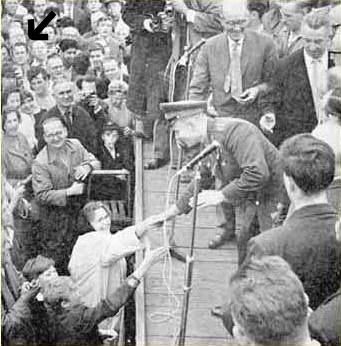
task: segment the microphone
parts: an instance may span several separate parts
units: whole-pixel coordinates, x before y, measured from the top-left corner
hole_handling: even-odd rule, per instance
[[[220,148],[220,143],[217,141],[215,140],[203,150],[195,157],[177,172],[176,175],[180,175],[186,171],[193,168],[194,166],[207,156],[217,149]]]

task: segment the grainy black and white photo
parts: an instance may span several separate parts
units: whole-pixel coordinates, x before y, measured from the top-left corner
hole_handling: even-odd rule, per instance
[[[1,112],[2,116],[1,249],[1,344],[8,346],[341,346],[341,3],[337,0],[1,0]]]

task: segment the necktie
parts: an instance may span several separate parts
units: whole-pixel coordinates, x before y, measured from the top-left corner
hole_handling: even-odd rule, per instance
[[[240,52],[240,42],[236,41],[235,40],[232,44],[231,54],[230,69],[229,74],[227,77],[225,81],[225,91],[229,89],[230,89],[231,95],[234,98],[238,98],[242,92],[242,80]],[[230,81],[230,88],[228,88],[228,78]]]
[[[64,113],[64,118],[66,122],[69,136],[71,135],[72,123],[72,111],[73,110],[69,109]]]

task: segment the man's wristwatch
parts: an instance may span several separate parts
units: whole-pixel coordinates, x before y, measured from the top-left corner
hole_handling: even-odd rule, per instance
[[[126,281],[129,286],[133,288],[135,288],[139,285],[141,281],[136,277],[134,275],[130,275],[127,279]]]

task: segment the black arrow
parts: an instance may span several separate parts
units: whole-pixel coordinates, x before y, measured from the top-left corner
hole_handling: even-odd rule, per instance
[[[35,28],[34,19],[29,19],[28,22],[28,37],[32,40],[48,40],[48,34],[43,34],[41,33],[49,24],[56,15],[57,14],[52,11],[47,15],[47,17],[43,19],[39,25]]]

